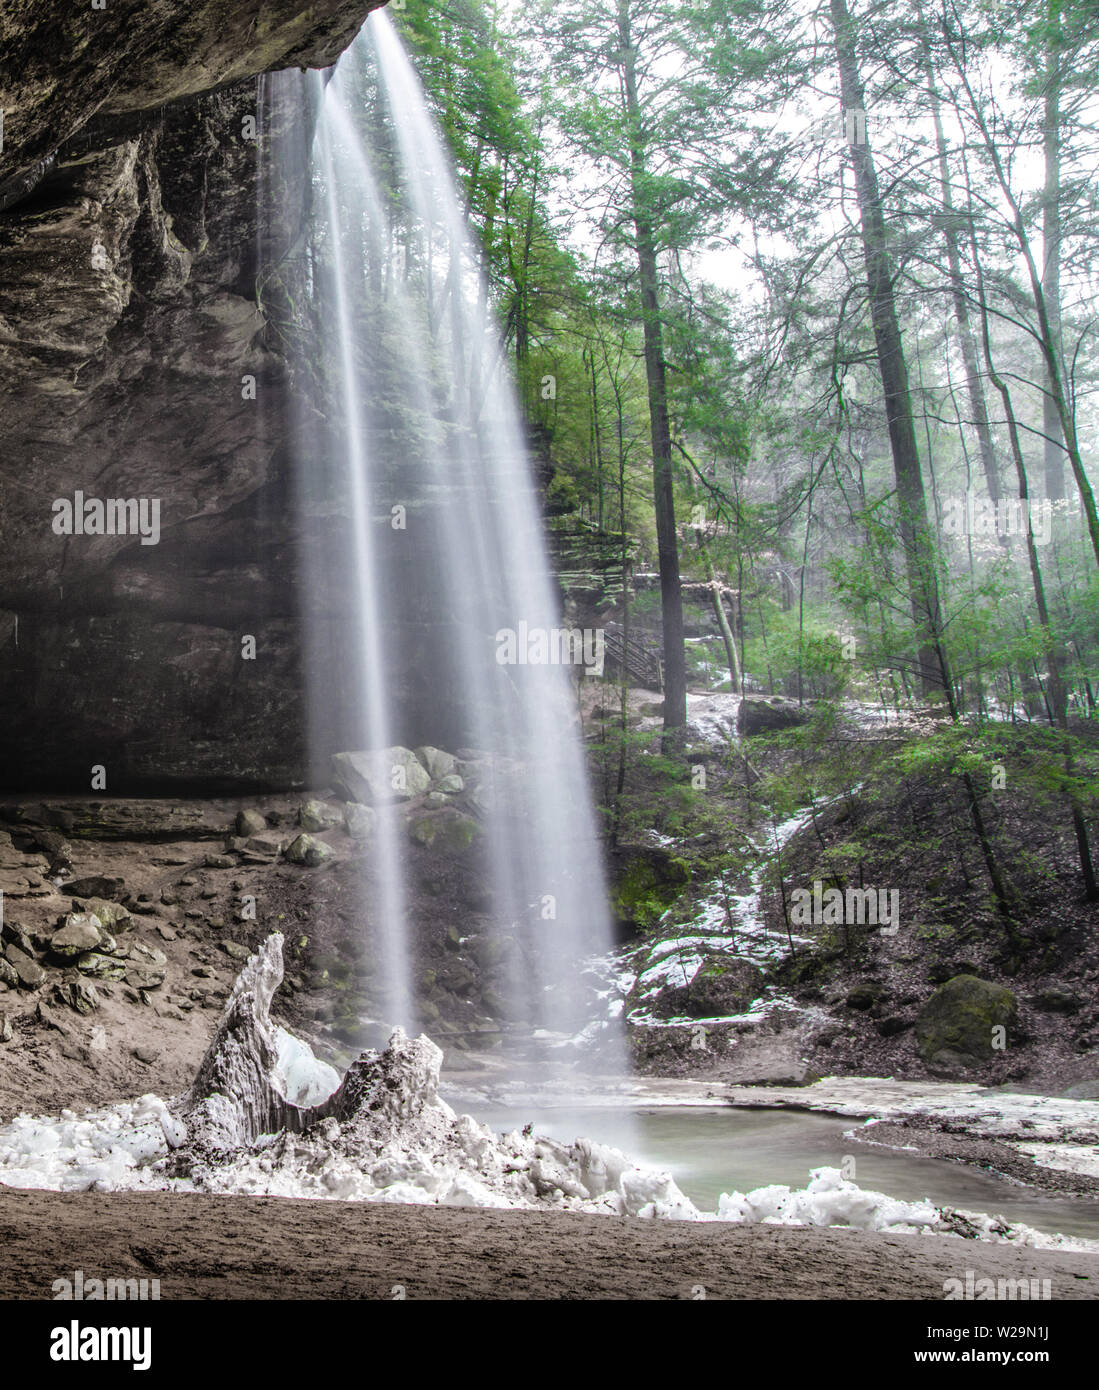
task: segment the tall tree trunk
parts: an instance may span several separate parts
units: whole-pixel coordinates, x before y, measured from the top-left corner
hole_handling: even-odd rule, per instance
[[[1060,256],[1061,225],[1060,206],[1060,96],[1061,72],[1060,37],[1060,0],[1049,0],[1048,13],[1050,28],[1046,44],[1043,142],[1044,164],[1043,213],[1043,263],[1042,286],[1056,354],[1061,361]],[[1064,449],[1062,428],[1047,369],[1046,374],[1047,390],[1043,397],[1044,464],[1046,495],[1050,500],[1059,500],[1065,497]]]
[[[591,348],[589,358],[593,438],[596,474],[598,507],[597,520],[598,529],[601,534],[604,530],[604,470],[601,431],[599,413],[599,401],[594,348]]]
[[[923,481],[914,425],[908,376],[893,289],[893,271],[876,171],[869,142],[850,139],[849,150],[855,178],[870,309],[892,453],[912,615],[918,636],[921,685],[925,698],[940,690],[949,693],[950,676],[942,640],[940,605]],[[845,0],[829,0],[844,112],[863,112],[863,94],[855,45],[855,28]]]
[[[1068,691],[1065,676],[1066,654],[1060,638],[1051,623],[1037,549],[1031,523],[1027,473],[1009,386],[996,371],[993,361],[983,280],[978,262],[978,295],[981,311],[982,339],[990,380],[999,393],[1004,406],[1012,454],[1016,469],[1020,502],[1026,521],[1027,550],[1035,601],[1047,659],[1047,711],[1050,722],[1061,732],[1066,779],[1071,783],[1075,769],[1067,715]],[[1099,901],[1099,887],[1092,857],[1086,820],[1080,803],[1070,790],[1067,796],[1087,900]]]
[[[732,691],[737,694],[742,693],[742,682],[736,642],[724,605],[721,585],[717,579],[702,528],[695,528],[695,535],[699,553],[710,592],[715,616],[725,647]]]
[[[998,502],[1003,493],[978,363],[977,343],[970,320],[969,307],[961,264],[958,233],[954,220],[954,209],[949,172],[948,153],[941,116],[941,105],[926,37],[922,41],[923,60],[934,126],[938,159],[941,196],[944,215],[943,232],[952,298],[972,420],[978,443],[979,455],[988,493],[993,502]]]
[[[1047,375],[1046,398],[1054,404],[1062,439],[1081,501],[1089,537],[1096,560],[1099,566],[1099,508],[1082,459],[1073,403],[1070,399],[1067,376],[1060,352],[1059,333],[1055,335],[1043,285],[1043,278],[1036,262],[1021,204],[1009,181],[1001,151],[988,126],[981,101],[973,90],[965,64],[956,51],[955,38],[947,23],[943,33],[996,180],[1011,213],[1011,226],[1026,268],[1037,321],[1038,337]]]
[[[629,132],[631,192],[642,304],[644,351],[650,420],[654,481],[654,500],[662,608],[664,684],[664,740],[666,751],[671,751],[679,742],[686,723],[686,666],[677,533],[675,515],[671,442],[655,236],[648,201],[644,137],[637,86],[636,57],[632,41],[628,0],[618,0],[618,22],[625,108]]]

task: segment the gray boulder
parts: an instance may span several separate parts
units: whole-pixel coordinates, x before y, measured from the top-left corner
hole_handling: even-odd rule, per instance
[[[110,932],[125,931],[133,927],[133,920],[130,911],[119,903],[100,898],[89,898],[82,903],[82,910],[97,917],[105,930]]]
[[[105,934],[102,922],[95,913],[71,913],[66,916],[63,926],[51,936],[49,948],[52,954],[65,959],[74,958],[83,954],[99,950],[105,944]]]
[[[264,833],[268,827],[265,817],[259,812],[253,809],[244,809],[239,812],[236,818],[235,826],[237,837],[247,838]]]
[[[336,753],[332,758],[334,778],[351,800],[370,805],[409,800],[424,794],[430,789],[431,776],[412,750],[399,745],[384,749]]]
[[[950,1073],[989,1063],[996,1053],[994,1029],[1005,1028],[1009,1032],[1016,1022],[1017,1006],[1014,994],[1005,987],[968,975],[959,975],[942,985],[925,1004],[916,1020],[916,1038],[921,1057],[934,1070]]]
[[[415,749],[415,754],[433,780],[442,778],[454,772],[457,765],[457,759],[453,755],[431,746],[420,746]]]
[[[20,986],[27,989],[36,989],[46,981],[46,972],[28,954],[12,944],[5,946],[5,955],[9,964],[15,972]]]
[[[317,867],[334,858],[334,851],[325,843],[308,834],[300,834],[287,848],[285,856],[289,862],[308,867]]]
[[[299,824],[305,832],[317,832],[340,826],[343,820],[343,811],[339,808],[320,800],[312,799],[303,804],[299,812]]]
[[[664,1017],[716,1018],[734,1016],[748,1011],[753,1003],[763,992],[764,982],[761,970],[750,962],[715,953],[700,968],[689,984],[674,986],[661,991],[655,1002],[654,1012]]]
[[[116,901],[125,895],[126,889],[125,882],[123,878],[98,875],[92,875],[73,880],[64,886],[62,891],[71,897],[84,899],[97,897]]]
[[[736,722],[737,731],[741,738],[803,725],[811,719],[811,709],[779,696],[773,697],[744,696],[738,708]]]
[[[57,999],[78,1014],[87,1015],[100,1008],[99,996],[93,984],[84,980],[76,980],[56,988]]]
[[[89,952],[74,959],[76,968],[83,974],[102,980],[121,980],[127,971],[125,963],[98,952]]]
[[[344,809],[344,827],[349,837],[361,841],[370,839],[374,832],[377,818],[377,813],[373,808],[358,802],[347,802]]]

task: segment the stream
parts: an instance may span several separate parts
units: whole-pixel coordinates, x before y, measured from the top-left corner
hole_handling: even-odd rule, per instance
[[[840,1167],[846,1155],[855,1159],[854,1181],[861,1187],[909,1201],[930,1200],[937,1205],[990,1213],[1047,1233],[1099,1239],[1099,1200],[1052,1196],[1028,1190],[1014,1182],[962,1164],[884,1148],[872,1148],[845,1140],[844,1133],[859,1125],[857,1121],[832,1116],[784,1110],[748,1110],[725,1106],[681,1106],[609,1108],[540,1108],[536,1114],[515,1107],[471,1106],[474,1116],[499,1132],[521,1127],[533,1119],[537,1131],[568,1143],[583,1135],[609,1145],[626,1148],[638,1160],[669,1170],[684,1193],[702,1210],[714,1211],[721,1192],[747,1191],[774,1183],[802,1189],[814,1167]]]

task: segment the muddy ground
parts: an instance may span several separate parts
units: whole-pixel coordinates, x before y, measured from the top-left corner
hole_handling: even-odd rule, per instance
[[[0,1189],[0,1300],[49,1299],[53,1280],[72,1276],[159,1279],[161,1300],[319,1299],[414,1299],[693,1299],[702,1288],[707,1299],[942,1299],[944,1280],[965,1278],[1050,1279],[1053,1300],[1099,1298],[1099,1257],[970,1242],[950,1237],[883,1235],[850,1230],[664,1222],[560,1212],[542,1213],[155,1193],[67,1194]]]

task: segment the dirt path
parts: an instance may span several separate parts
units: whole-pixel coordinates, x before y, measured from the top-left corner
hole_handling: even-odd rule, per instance
[[[162,1300],[247,1299],[386,1299],[400,1286],[408,1299],[691,1299],[700,1284],[710,1299],[943,1299],[943,1282],[975,1270],[975,1278],[1051,1279],[1053,1299],[1099,1298],[1099,1257],[969,1242],[951,1238],[873,1234],[847,1230],[659,1222],[564,1213],[541,1213],[154,1193],[70,1194],[0,1189],[0,1299],[50,1299],[52,1281],[83,1269],[85,1277],[159,1278]]]

